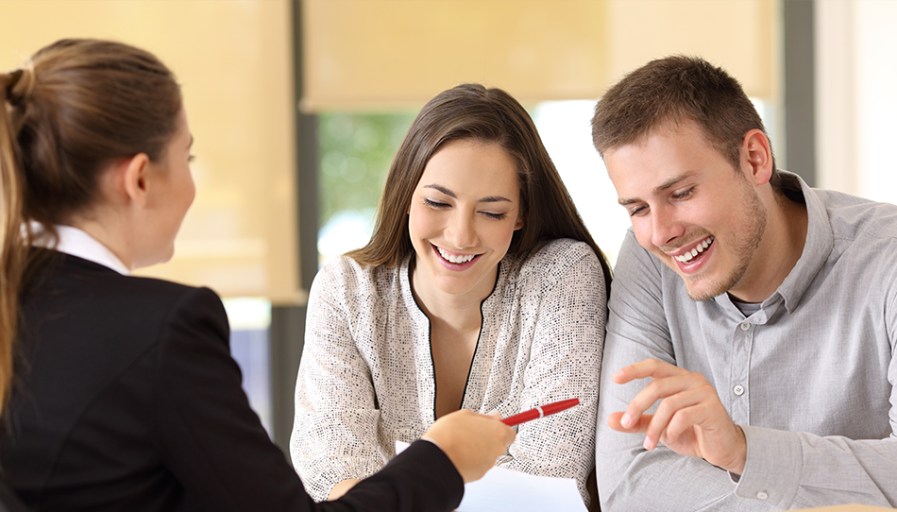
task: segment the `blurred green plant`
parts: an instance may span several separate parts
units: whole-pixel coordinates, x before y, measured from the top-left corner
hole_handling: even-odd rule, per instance
[[[376,210],[383,189],[383,185],[395,152],[403,139],[414,118],[415,113],[325,113],[319,116],[320,184],[320,217],[322,227],[336,214],[348,211]]]

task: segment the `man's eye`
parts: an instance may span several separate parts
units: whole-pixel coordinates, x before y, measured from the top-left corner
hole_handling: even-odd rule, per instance
[[[628,208],[628,212],[630,216],[636,216],[646,212],[648,207],[644,205],[640,205],[642,206],[639,206]]]
[[[694,187],[690,187],[690,188],[675,192],[672,197],[675,199],[679,200],[687,198],[692,195],[693,191],[694,191]]]

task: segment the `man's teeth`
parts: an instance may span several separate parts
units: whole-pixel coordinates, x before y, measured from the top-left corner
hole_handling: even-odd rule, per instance
[[[441,248],[437,247],[438,251],[443,258],[450,262],[457,264],[461,264],[466,263],[472,260],[476,255],[471,254],[469,255],[453,255],[445,251]]]
[[[685,263],[690,261],[700,253],[701,253],[711,245],[713,241],[713,237],[709,237],[699,244],[694,248],[690,251],[674,257],[675,260]]]

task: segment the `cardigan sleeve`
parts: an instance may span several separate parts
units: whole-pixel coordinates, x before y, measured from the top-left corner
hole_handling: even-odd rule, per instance
[[[351,293],[339,265],[325,267],[316,278],[310,291],[304,346],[296,383],[294,428],[291,436],[290,451],[293,463],[313,497],[318,500],[326,498],[333,485],[345,479],[366,477],[381,468],[391,454],[383,452],[378,436],[380,416],[369,367],[357,348],[351,330],[352,319],[345,296]]]

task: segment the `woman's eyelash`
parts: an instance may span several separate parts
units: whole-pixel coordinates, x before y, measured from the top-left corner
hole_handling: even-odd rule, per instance
[[[449,203],[444,203],[439,201],[428,198],[425,198],[423,201],[426,206],[437,209],[442,209],[450,207]],[[481,211],[480,213],[491,219],[500,220],[507,218],[507,213],[497,213],[493,212]]]
[[[444,203],[427,198],[425,199],[424,200],[424,204],[430,207],[437,208],[443,208],[449,206],[445,203]]]

